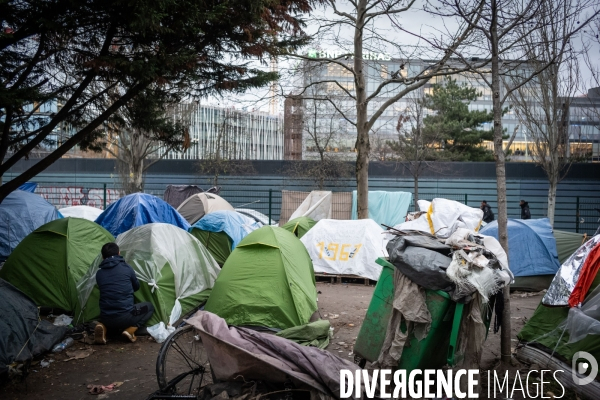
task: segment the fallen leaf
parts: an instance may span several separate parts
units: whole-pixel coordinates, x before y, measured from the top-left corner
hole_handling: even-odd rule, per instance
[[[76,359],[83,359],[89,357],[94,351],[94,350],[90,348],[82,350],[66,351],[66,355],[70,358],[68,358],[64,360],[65,362],[70,361]]]

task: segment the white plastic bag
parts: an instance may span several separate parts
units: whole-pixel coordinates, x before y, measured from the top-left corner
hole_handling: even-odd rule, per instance
[[[62,314],[54,319],[53,325],[58,326],[66,326],[70,325],[73,319],[73,318],[70,317],[64,314]]]
[[[154,325],[147,328],[148,333],[150,334],[157,343],[163,343],[168,337],[171,333],[175,331],[174,327],[169,325],[168,328],[162,321]]]

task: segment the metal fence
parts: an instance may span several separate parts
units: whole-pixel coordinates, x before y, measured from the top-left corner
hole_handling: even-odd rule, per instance
[[[293,211],[299,207],[309,191],[288,191],[277,189],[241,189],[233,185],[229,185],[222,188],[220,195],[224,198],[235,208],[243,208],[257,211],[274,220],[285,223]],[[125,194],[116,183],[86,183],[70,184],[62,183],[56,184],[40,183],[35,191],[51,203],[59,208],[77,205],[86,205],[103,209],[123,196]],[[569,230],[581,233],[593,234],[600,224],[600,198],[577,196],[564,199],[558,199],[555,226],[559,229]],[[457,201],[472,207],[478,207],[480,202],[479,196],[465,194],[447,193],[443,191],[424,190],[419,192],[419,198],[425,200],[431,200],[437,197],[441,197]],[[351,203],[352,192],[346,191],[334,191],[333,206],[333,217],[340,219],[350,218],[349,210]],[[538,218],[546,213],[545,198],[540,196],[532,202],[538,211],[534,217]],[[162,198],[165,190],[155,189],[149,189],[145,192]],[[414,202],[412,202],[408,211],[414,211]]]
[[[576,207],[577,211],[576,220],[576,232],[591,234],[595,233],[595,232],[600,225],[600,199],[594,198],[585,198],[577,197],[576,201],[577,201]]]

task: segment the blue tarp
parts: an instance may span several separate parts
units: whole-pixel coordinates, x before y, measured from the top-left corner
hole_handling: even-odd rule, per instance
[[[412,193],[405,192],[369,191],[368,204],[369,218],[374,220],[379,224],[384,224],[392,227],[400,223],[405,222],[405,218],[412,200]],[[357,220],[357,191],[353,191],[352,204],[352,210],[351,219]]]
[[[7,196],[0,204],[0,261],[5,260],[18,244],[30,233],[39,227],[51,221],[62,217],[55,207],[40,196],[32,193],[20,190],[16,190]]]
[[[220,232],[224,231],[232,240],[232,251],[237,246],[242,239],[252,231],[261,227],[262,226],[252,219],[234,211],[220,210],[207,214],[194,224],[190,229],[195,228],[211,232]]]
[[[191,225],[169,204],[157,197],[148,194],[140,193],[135,193],[124,197],[113,203],[97,218],[95,222],[102,226],[116,237],[120,234],[132,228],[142,225],[152,223],[168,223],[179,227],[187,231]]]
[[[18,188],[20,190],[32,193],[34,193],[36,188],[37,188],[37,183],[33,182],[26,182]]]
[[[522,276],[555,275],[560,266],[557,253],[556,242],[552,232],[552,228],[547,218],[526,220],[516,219],[508,219],[509,265],[511,270],[516,277]],[[497,221],[493,221],[482,228],[479,232],[484,235],[491,236],[498,238],[498,228]]]

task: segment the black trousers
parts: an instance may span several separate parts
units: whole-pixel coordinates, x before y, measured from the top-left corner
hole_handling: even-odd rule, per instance
[[[108,316],[102,315],[100,319],[103,324],[110,330],[118,331],[122,331],[130,327],[135,327],[142,328],[152,316],[154,311],[153,305],[149,302],[143,302],[134,305],[134,309],[130,313],[126,313]]]

